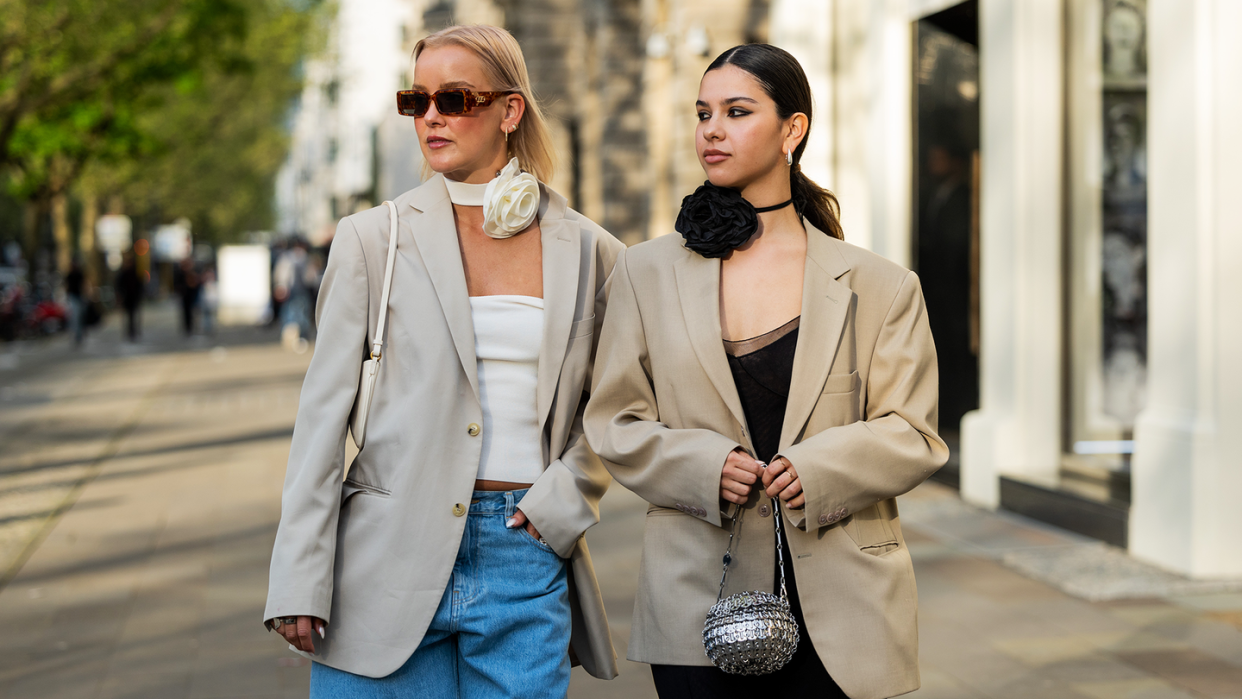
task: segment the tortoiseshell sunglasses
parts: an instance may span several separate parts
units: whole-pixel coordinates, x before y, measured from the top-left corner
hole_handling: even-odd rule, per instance
[[[397,92],[397,106],[400,114],[413,117],[423,117],[429,109],[431,102],[435,101],[436,109],[440,114],[453,116],[468,114],[475,108],[486,107],[499,97],[514,94],[514,91],[477,92],[465,88],[441,89],[431,94],[418,90],[402,90]]]

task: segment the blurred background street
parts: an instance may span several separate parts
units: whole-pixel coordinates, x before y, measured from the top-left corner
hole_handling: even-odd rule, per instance
[[[1234,0],[122,0],[0,0],[0,698],[306,696],[309,666],[261,627],[268,564],[298,393],[317,336],[312,315],[336,222],[419,185],[422,161],[413,121],[394,110],[394,91],[409,87],[414,43],[452,22],[501,24],[520,42],[559,157],[551,186],[629,246],[671,232],[681,199],[703,181],[693,144],[693,97],[706,65],[734,44],[770,41],[799,58],[816,99],[802,171],[838,196],[846,239],[918,272],[940,361],[940,432],[952,449],[948,465],[899,503],[920,589],[922,699],[1242,697],[1242,322],[1242,212],[1231,195],[1242,189],[1242,2]],[[589,537],[619,653],[625,656],[645,504],[614,486]],[[605,684],[575,671],[571,697],[653,697],[647,666],[622,662],[622,677]]]

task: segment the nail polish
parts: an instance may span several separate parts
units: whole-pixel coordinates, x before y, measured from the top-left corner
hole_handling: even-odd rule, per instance
[[[505,527],[511,529],[515,527],[517,523],[515,518],[510,518],[505,522]]]

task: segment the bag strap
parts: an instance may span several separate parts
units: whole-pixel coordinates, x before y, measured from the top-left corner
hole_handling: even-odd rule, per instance
[[[384,201],[390,210],[390,235],[386,266],[386,270],[381,299],[378,323],[371,354],[372,359],[379,360],[382,355],[382,347],[384,343],[385,331],[393,272],[395,267],[395,262],[398,239],[398,214],[395,204],[391,201]]]
[[[787,599],[787,592],[784,567],[781,522],[781,509],[779,500],[773,498],[773,513],[775,530],[776,552],[780,574],[780,595],[782,599]],[[718,603],[722,598],[728,570],[732,559],[731,551],[738,523],[740,522],[745,511],[740,504],[736,509],[732,522],[728,544],[723,559],[723,570],[717,599]]]

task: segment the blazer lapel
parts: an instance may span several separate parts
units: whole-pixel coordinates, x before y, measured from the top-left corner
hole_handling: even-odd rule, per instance
[[[412,193],[409,205],[422,214],[411,222],[413,237],[441,306],[463,369],[477,398],[479,394],[474,334],[468,292],[451,203],[441,175],[437,175]]]
[[[739,425],[746,425],[745,417],[723,346],[719,304],[721,263],[719,259],[703,257],[695,253],[689,253],[675,263],[675,272],[682,313],[694,352],[707,375]]]
[[[580,266],[580,224],[564,217],[567,202],[562,196],[541,185],[544,197],[539,223],[541,232],[544,312],[544,326],[538,366],[538,378],[536,392],[536,405],[542,431],[549,415],[564,360],[577,301]]]
[[[780,443],[781,449],[790,446],[814,408],[834,360],[848,315],[853,293],[851,289],[837,279],[850,269],[848,263],[824,233],[804,221],[808,239],[800,322],[790,389]]]

